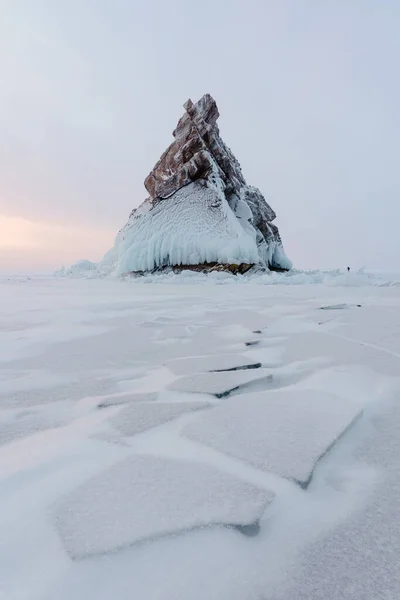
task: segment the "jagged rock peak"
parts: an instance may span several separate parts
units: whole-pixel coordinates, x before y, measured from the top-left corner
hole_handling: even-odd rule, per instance
[[[230,149],[225,145],[220,136],[217,123],[219,112],[216,102],[209,94],[205,94],[195,105],[190,99],[184,104],[185,113],[179,121],[173,133],[175,139],[163,154],[144,182],[151,200],[167,198],[188,183],[201,179],[208,179],[214,175],[218,175],[224,184],[227,193],[239,193],[245,182],[240,166]]]
[[[209,94],[205,94],[198,102],[194,103],[189,99],[184,105],[185,112],[173,132],[174,139],[145,180],[144,184],[149,196],[138,208],[133,210],[127,223],[117,236],[114,247],[102,261],[118,274],[153,271],[168,267],[185,268],[196,265],[203,270],[214,270],[223,264],[230,272],[243,273],[254,265],[266,269],[288,270],[292,266],[284,252],[278,229],[272,222],[276,217],[275,213],[257,188],[247,185],[239,163],[232,152],[221,139],[217,123],[219,112],[216,102]]]

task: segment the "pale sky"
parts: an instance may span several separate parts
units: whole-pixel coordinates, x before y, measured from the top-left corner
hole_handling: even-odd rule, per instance
[[[240,161],[247,182],[260,188],[274,209],[287,253],[297,268],[361,267],[397,269],[400,256],[400,172],[399,161],[400,119],[400,0],[146,0],[0,0],[0,270],[50,269],[82,258],[101,259],[133,208],[146,198],[143,180],[172,140],[172,133],[187,98],[195,100],[208,91],[219,103],[221,135]]]

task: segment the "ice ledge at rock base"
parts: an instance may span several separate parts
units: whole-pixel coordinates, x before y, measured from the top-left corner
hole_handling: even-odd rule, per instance
[[[258,189],[247,184],[243,176],[239,162],[220,137],[217,121],[219,113],[215,100],[207,93],[195,105],[190,99],[184,104],[185,112],[173,132],[174,140],[161,157],[145,180],[145,186],[150,196],[137,209],[133,210],[127,223],[117,236],[114,247],[104,258],[102,266],[119,275],[135,272],[146,272],[171,267],[216,263],[226,265],[259,265],[265,268],[287,270],[291,268],[291,263],[285,254],[278,229],[272,222],[276,216],[274,212]]]

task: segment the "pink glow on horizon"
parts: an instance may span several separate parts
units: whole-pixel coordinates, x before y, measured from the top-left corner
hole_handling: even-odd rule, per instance
[[[0,270],[5,269],[49,270],[59,268],[63,263],[70,264],[81,258],[87,258],[95,261],[99,260],[112,245],[116,233],[113,229],[65,224],[36,221],[15,217],[0,215]]]

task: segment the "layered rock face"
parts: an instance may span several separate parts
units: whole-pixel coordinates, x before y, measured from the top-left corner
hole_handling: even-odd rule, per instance
[[[253,265],[271,269],[287,270],[292,266],[284,252],[278,229],[272,222],[277,217],[258,189],[247,184],[243,176],[239,162],[221,139],[217,122],[219,115],[217,104],[210,95],[206,94],[195,105],[190,99],[184,105],[185,113],[179,121],[173,133],[174,139],[145,180],[144,184],[149,196],[130,216],[128,222],[118,235],[113,249],[104,259],[115,264],[118,274],[151,271],[168,267],[183,268],[201,264],[202,270],[213,269],[223,264],[233,272],[244,272]]]
[[[173,133],[175,140],[167,149],[146,179],[144,184],[152,200],[168,198],[179,189],[190,182],[200,179],[209,180],[213,175],[219,177],[224,185],[224,189],[227,194],[240,194],[240,190],[246,185],[240,166],[233,154],[226,146],[220,137],[217,122],[219,113],[215,100],[207,93],[194,105],[190,99],[184,105],[186,112],[179,122]]]

